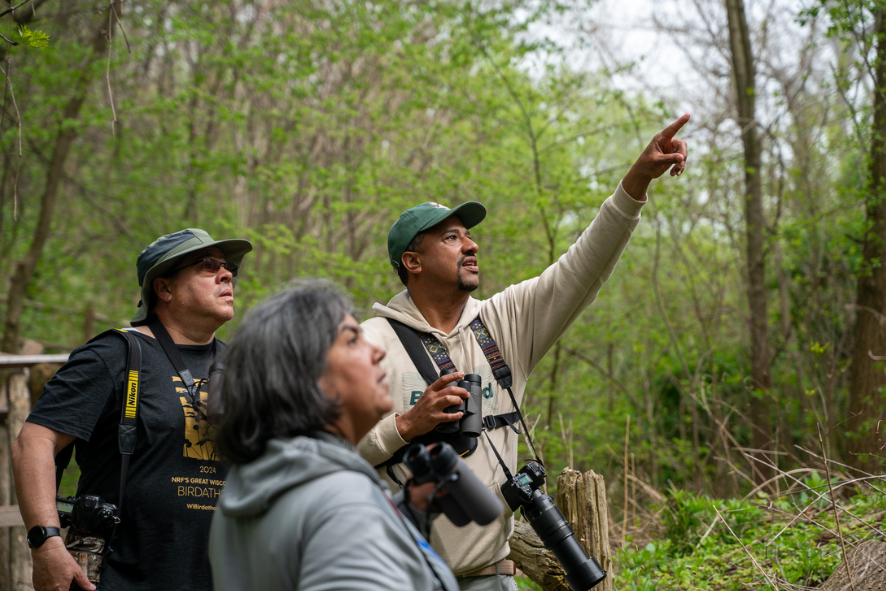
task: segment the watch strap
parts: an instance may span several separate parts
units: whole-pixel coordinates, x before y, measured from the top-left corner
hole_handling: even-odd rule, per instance
[[[62,535],[58,527],[47,526],[47,527],[37,525],[28,531],[27,540],[30,548],[38,548],[43,545],[48,538]]]

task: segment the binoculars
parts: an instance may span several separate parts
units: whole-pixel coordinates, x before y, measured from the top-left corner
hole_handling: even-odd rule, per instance
[[[463,417],[456,421],[438,424],[435,430],[440,433],[451,434],[457,433],[462,436],[475,438],[480,436],[483,429],[482,402],[482,379],[480,375],[474,374],[466,374],[462,380],[458,381],[456,385],[468,391],[471,396],[467,399],[463,399],[459,405],[453,405],[444,409],[445,413],[452,414],[463,411]],[[455,372],[454,368],[441,371],[441,376]]]
[[[404,463],[413,474],[413,480],[417,485],[432,481],[441,483],[447,494],[434,500],[444,514],[458,527],[462,527],[472,522],[485,526],[493,521],[501,514],[503,507],[499,500],[474,474],[448,444],[440,442],[427,448],[419,444],[414,444],[409,447],[403,459]]]

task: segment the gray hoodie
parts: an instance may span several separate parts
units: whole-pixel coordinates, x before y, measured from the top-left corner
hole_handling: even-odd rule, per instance
[[[214,586],[217,591],[238,590],[294,590],[307,591],[407,589],[453,591],[459,588],[451,572],[410,523],[396,509],[385,485],[349,443],[331,435],[321,434],[317,438],[299,437],[289,440],[271,440],[263,456],[247,465],[232,467],[211,526],[209,551]]]

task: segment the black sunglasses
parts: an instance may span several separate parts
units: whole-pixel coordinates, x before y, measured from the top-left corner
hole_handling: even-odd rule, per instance
[[[218,273],[221,268],[224,268],[232,274],[232,278],[237,278],[239,273],[240,266],[236,264],[222,261],[212,258],[205,258],[177,268],[171,274],[173,275],[186,268],[197,265],[202,265],[202,270],[208,274],[215,275]]]

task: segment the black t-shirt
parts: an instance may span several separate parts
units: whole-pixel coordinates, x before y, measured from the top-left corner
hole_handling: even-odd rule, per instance
[[[212,583],[208,557],[208,536],[212,515],[227,472],[215,453],[210,427],[192,403],[182,382],[158,341],[133,330],[141,346],[140,393],[138,403],[138,439],[127,476],[121,521],[97,589],[102,590],[211,590]],[[72,353],[68,362],[46,386],[27,421],[76,437],[75,456],[81,471],[77,495],[91,494],[118,504],[121,457],[117,440],[128,348],[122,336],[108,332]],[[206,380],[214,349],[212,345],[176,347],[197,383],[204,410],[208,391]]]

